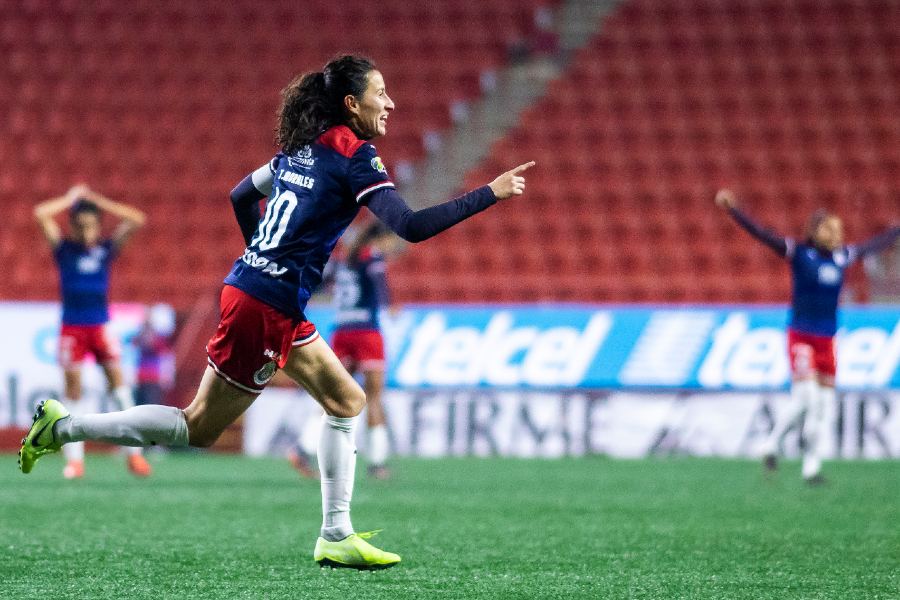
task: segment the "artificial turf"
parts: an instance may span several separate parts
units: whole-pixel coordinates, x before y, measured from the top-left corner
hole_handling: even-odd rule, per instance
[[[156,473],[146,481],[127,475],[118,456],[88,456],[86,477],[80,481],[63,481],[59,457],[45,457],[28,477],[18,473],[14,456],[0,456],[0,598],[418,598],[866,598],[900,598],[900,465],[896,462],[844,462],[825,465],[831,482],[822,488],[806,488],[799,480],[797,465],[789,463],[772,478],[765,478],[756,462],[705,459],[611,460],[600,458],[553,460],[472,459],[395,460],[392,481],[370,481],[358,476],[352,519],[358,530],[384,528],[374,543],[404,556],[401,565],[379,573],[321,569],[311,560],[321,514],[318,482],[298,479],[285,461],[202,454],[173,454],[152,456]]]

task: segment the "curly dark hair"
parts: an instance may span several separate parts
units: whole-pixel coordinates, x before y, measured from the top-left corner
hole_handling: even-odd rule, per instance
[[[343,102],[347,94],[361,99],[367,87],[369,73],[377,68],[371,60],[357,55],[342,55],[328,62],[322,71],[306,73],[295,78],[281,91],[282,103],[279,111],[276,140],[284,153],[291,154],[309,144],[330,127],[347,122]]]

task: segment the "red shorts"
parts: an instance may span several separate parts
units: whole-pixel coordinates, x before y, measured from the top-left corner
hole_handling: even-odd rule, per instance
[[[72,325],[62,324],[59,340],[59,362],[64,369],[76,368],[90,353],[95,359],[100,364],[118,360],[121,352],[120,344],[114,336],[108,333],[106,325]]]
[[[836,374],[836,357],[834,337],[809,334],[788,329],[787,341],[792,373],[795,377],[804,378],[816,375],[824,376],[833,380]]]
[[[370,329],[338,329],[334,334],[332,340],[332,349],[347,369],[352,372],[358,369],[363,370],[384,370],[385,364],[385,357],[383,339],[381,334],[378,330]]]
[[[244,391],[257,394],[262,391],[278,369],[284,366],[291,348],[308,344],[320,337],[314,325],[308,321],[297,321],[235,287],[226,285],[221,292],[221,317],[217,330],[207,345],[208,361],[217,374],[234,386]]]

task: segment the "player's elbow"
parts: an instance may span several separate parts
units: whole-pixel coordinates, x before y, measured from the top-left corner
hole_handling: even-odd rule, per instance
[[[138,228],[143,227],[146,223],[147,219],[146,214],[140,211],[136,211],[130,218],[129,220],[134,228]]]

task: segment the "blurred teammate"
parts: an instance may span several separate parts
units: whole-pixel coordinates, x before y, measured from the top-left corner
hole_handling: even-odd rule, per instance
[[[145,320],[133,343],[137,351],[137,384],[135,392],[135,404],[162,404],[166,393],[174,385],[175,359],[170,340],[174,327],[174,317],[170,308],[164,305],[156,305],[149,309]]]
[[[386,463],[390,449],[390,445],[382,396],[385,380],[385,357],[384,344],[379,324],[379,311],[390,303],[386,275],[386,257],[396,246],[397,237],[379,221],[366,226],[352,242],[344,260],[332,260],[329,267],[334,285],[334,302],[336,306],[336,328],[331,345],[335,354],[351,374],[361,373],[366,399],[368,434],[366,445],[369,475],[378,479],[387,479],[390,475]],[[292,464],[305,477],[315,476],[309,465],[308,455],[303,448],[303,440],[298,438],[298,447],[290,457]]]
[[[39,204],[33,212],[46,238],[51,246],[59,269],[62,300],[62,324],[59,341],[59,360],[64,372],[66,403],[74,415],[81,411],[81,364],[88,355],[92,355],[105,374],[109,391],[122,410],[134,405],[131,389],[124,384],[119,361],[120,348],[117,341],[107,332],[109,271],[111,263],[133,232],[145,222],[145,215],[137,209],[111,200],[84,186],[74,186],[65,195]],[[84,443],[78,442],[66,446],[64,452],[67,462],[62,473],[68,480],[84,476]],[[152,470],[138,448],[129,448],[127,464],[130,471],[137,476],[148,476]],[[101,210],[120,218],[120,222],[111,239],[101,239]],[[64,238],[54,217],[68,209],[71,235]]]
[[[836,354],[834,337],[837,330],[837,308],[845,270],[856,261],[867,254],[887,248],[900,234],[899,226],[860,245],[844,245],[842,222],[837,216],[820,210],[811,217],[804,242],[782,237],[762,228],[738,208],[734,194],[727,190],[720,190],[716,196],[716,204],[727,211],[739,225],[782,257],[790,261],[793,281],[792,304],[787,340],[792,375],[791,404],[777,416],[774,426],[764,445],[764,464],[769,471],[777,468],[777,453],[784,435],[805,412],[804,428],[805,445],[803,453],[802,476],[810,485],[824,482],[821,472],[821,443],[826,425],[828,412],[835,403]]]
[[[391,567],[401,561],[398,555],[377,549],[364,540],[370,535],[355,533],[350,518],[350,503],[354,481],[355,453],[353,434],[355,419],[365,405],[365,394],[304,315],[307,300],[322,279],[322,270],[340,236],[364,205],[403,239],[417,242],[431,237],[503,199],[524,193],[525,180],[520,174],[534,163],[522,165],[497,177],[490,183],[449,202],[413,212],[398,194],[370,139],[386,134],[386,122],[395,105],[387,94],[382,74],[366,59],[347,55],[329,62],[322,71],[299,76],[283,90],[277,138],[282,152],[241,181],[232,192],[232,203],[247,246],[226,278],[221,298],[221,321],[207,348],[209,363],[193,402],[183,411],[167,406],[137,406],[122,412],[83,416],[69,415],[60,403],[50,399],[39,407],[19,454],[22,472],[29,473],[38,457],[67,443],[91,439],[130,445],[211,446],[227,426],[245,411],[280,367],[319,402],[326,411],[318,451],[324,518],[313,556],[320,565],[366,569]],[[260,219],[259,203],[267,196],[265,215]]]

